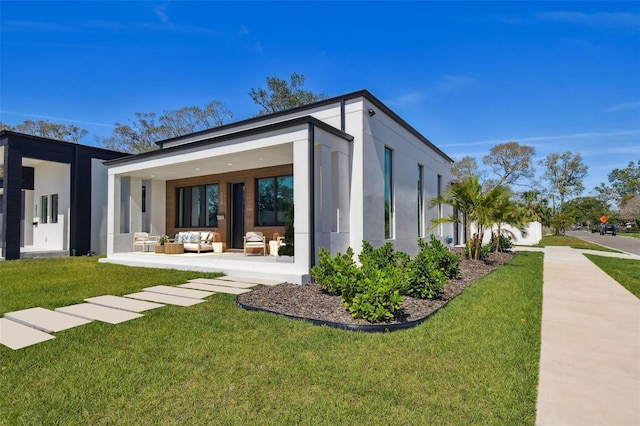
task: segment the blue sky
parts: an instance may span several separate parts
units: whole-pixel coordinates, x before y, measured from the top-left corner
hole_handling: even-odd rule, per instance
[[[134,118],[134,112],[160,112],[219,100],[227,104],[237,120],[249,118],[259,111],[248,95],[250,88],[265,87],[266,76],[286,78],[294,71],[306,75],[306,88],[332,96],[366,88],[456,160],[468,154],[480,160],[495,144],[514,140],[535,147],[539,158],[553,152],[580,152],[589,168],[585,192],[607,179],[607,173],[640,159],[640,2],[374,2],[232,2],[180,1],[110,2],[88,1],[63,2],[5,1],[0,2],[0,121],[14,125],[26,119],[41,119],[77,125],[91,131],[83,143],[96,146],[94,136],[107,136],[116,122],[125,123]]]

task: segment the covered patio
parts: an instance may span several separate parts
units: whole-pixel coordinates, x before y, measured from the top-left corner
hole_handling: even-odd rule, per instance
[[[296,119],[197,140],[164,141],[162,149],[108,162],[108,208],[107,257],[101,261],[128,265],[222,272],[232,275],[280,279],[295,283],[309,282],[309,270],[315,262],[318,246],[334,251],[345,250],[349,244],[350,136],[312,117]],[[141,231],[172,237],[182,231],[216,231],[221,238],[223,253],[187,253],[178,255],[132,252],[133,233]],[[267,242],[267,252],[275,233],[284,236],[287,210],[294,211],[294,261],[276,261],[275,256],[243,255],[243,238],[247,232],[262,232]]]

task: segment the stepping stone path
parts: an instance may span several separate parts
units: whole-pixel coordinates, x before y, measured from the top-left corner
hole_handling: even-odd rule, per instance
[[[197,278],[175,287],[161,285],[145,288],[140,292],[122,296],[104,295],[85,299],[85,303],[57,308],[53,311],[38,307],[7,313],[0,320],[0,344],[15,350],[56,338],[51,333],[86,324],[95,320],[112,324],[116,324],[144,316],[141,312],[162,307],[166,305],[190,306],[204,302],[203,299],[217,293],[239,294],[247,292],[256,285],[277,285],[283,282],[272,280],[226,276],[216,279]]]

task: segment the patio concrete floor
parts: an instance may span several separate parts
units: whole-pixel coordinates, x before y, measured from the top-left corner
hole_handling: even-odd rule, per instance
[[[293,263],[280,261],[285,258],[278,259],[274,256],[250,255],[245,256],[242,252],[207,253],[159,254],[151,252],[138,252],[116,253],[100,259],[100,262],[120,264],[130,266],[185,270],[204,272],[220,272],[239,281],[268,285],[283,282],[287,282],[300,284],[310,282],[310,275],[308,270],[302,270]]]

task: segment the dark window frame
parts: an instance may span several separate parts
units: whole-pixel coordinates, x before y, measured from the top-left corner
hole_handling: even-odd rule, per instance
[[[218,213],[220,192],[218,183],[209,183],[209,184],[180,187],[176,187],[176,204],[175,227],[179,229],[194,228],[218,228],[218,222],[217,217]],[[194,225],[192,204],[194,191],[199,194],[200,202],[197,222]],[[215,211],[212,213],[209,208],[210,203],[209,194],[211,188],[215,187]]]
[[[40,224],[44,224],[48,223],[48,195],[42,195],[41,198],[41,205]]]
[[[290,178],[292,183],[292,191],[293,191],[293,174],[287,174],[285,175],[271,176],[256,178],[255,181],[255,195],[254,200],[255,204],[254,213],[254,226],[257,227],[282,226],[286,226],[286,220],[284,217],[286,210],[282,211],[278,207],[278,180]],[[267,223],[261,223],[260,218],[260,210],[259,206],[260,196],[260,181],[265,181],[268,180],[273,180],[273,195],[274,199],[272,200],[274,208],[273,213],[273,222]],[[283,221],[278,221],[279,213],[282,213]],[[293,205],[293,193],[292,194],[291,201],[291,205]]]
[[[51,194],[50,199],[51,199],[50,206],[50,223],[58,223],[58,206],[59,198],[58,194]]]

